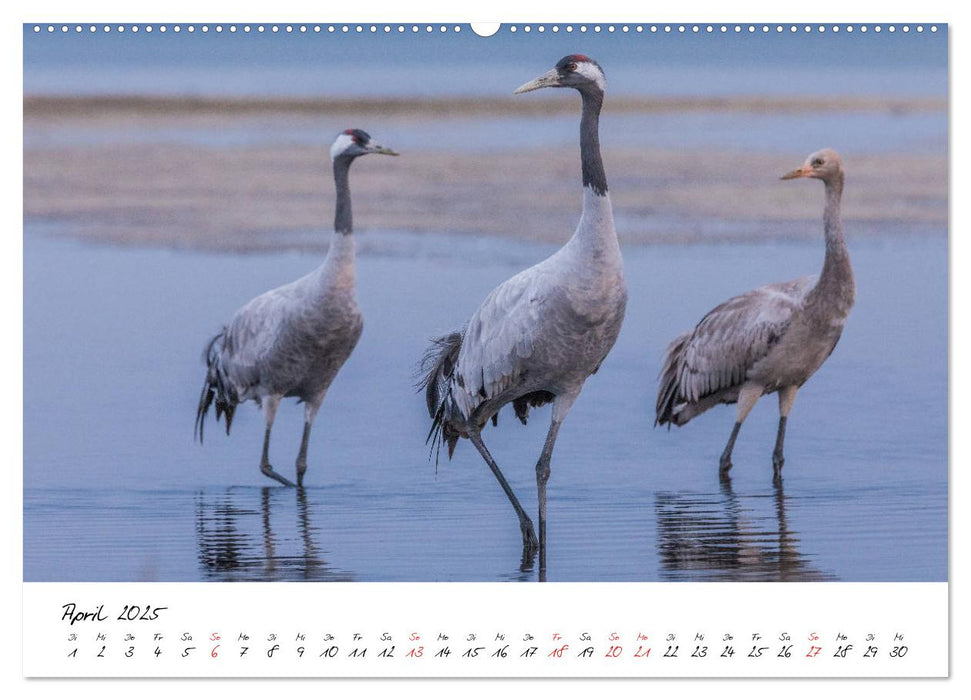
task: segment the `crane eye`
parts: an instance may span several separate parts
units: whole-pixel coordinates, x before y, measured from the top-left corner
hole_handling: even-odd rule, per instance
[[[567,69],[572,72],[577,70],[577,66],[578,67],[576,63],[570,63],[567,65]]]
[[[823,165],[823,161],[821,158],[817,158],[812,161],[813,168],[814,167],[819,167]]]

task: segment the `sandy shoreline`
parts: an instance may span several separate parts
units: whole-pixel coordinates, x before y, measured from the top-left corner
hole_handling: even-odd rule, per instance
[[[334,190],[324,149],[274,141],[213,146],[113,136],[121,130],[164,129],[177,134],[188,125],[224,128],[247,124],[254,110],[266,110],[260,120],[286,134],[294,110],[346,109],[360,114],[363,101],[275,101],[27,97],[24,102],[24,219],[68,223],[67,232],[90,239],[128,244],[223,250],[253,250],[318,246],[306,232],[330,230]],[[576,148],[529,147],[488,151],[488,157],[444,149],[419,149],[395,159],[370,158],[356,166],[351,180],[357,229],[505,236],[535,241],[562,242],[573,232],[580,209],[579,159]],[[816,235],[822,207],[822,190],[805,183],[780,183],[777,176],[800,164],[774,154],[730,149],[670,149],[604,146],[618,232],[625,243],[687,242],[699,240],[770,239]],[[944,152],[856,154],[848,162],[849,179],[844,203],[847,222],[867,231],[947,230],[947,161]],[[424,115],[426,125],[464,114],[495,115],[494,108],[525,117],[576,112],[573,100],[459,100],[382,100],[380,108],[405,118]],[[738,100],[677,100],[677,109],[775,109],[805,109],[800,100]],[[935,101],[840,98],[838,109],[945,109]],[[675,101],[643,100],[627,103],[629,109],[675,109]],[[99,133],[100,141],[71,140],[78,134]],[[623,97],[611,100],[610,110],[625,110]]]
[[[545,97],[532,99],[467,97],[427,98],[252,97],[158,96],[123,95],[113,96],[87,96],[27,95],[24,99],[24,118],[109,116],[122,114],[165,115],[210,114],[231,115],[270,113],[312,114],[316,116],[370,114],[383,117],[390,116],[538,116],[576,112],[574,101]],[[789,97],[738,96],[724,97],[650,97],[610,96],[608,103],[611,113],[661,113],[703,111],[772,113],[875,111],[902,113],[938,111],[947,109],[947,100],[939,98],[840,95],[834,96]]]

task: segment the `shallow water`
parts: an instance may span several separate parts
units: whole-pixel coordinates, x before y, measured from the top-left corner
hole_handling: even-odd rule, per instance
[[[262,420],[252,403],[239,409],[230,439],[210,422],[204,447],[192,442],[192,424],[203,372],[200,358],[203,342],[248,298],[312,269],[318,257],[293,253],[237,256],[95,246],[57,237],[58,226],[29,225],[24,238],[24,577],[29,581],[220,580],[536,580],[535,569],[521,570],[518,524],[495,480],[467,442],[436,468],[423,441],[429,424],[411,375],[428,337],[460,325],[492,286],[552,251],[552,247],[501,240],[359,235],[358,294],[366,325],[359,346],[335,382],[314,426],[305,492],[278,487],[258,473]],[[667,342],[722,299],[752,287],[818,270],[822,241],[628,248],[624,253],[631,298],[625,327],[614,351],[586,387],[559,435],[549,487],[549,579],[554,580],[784,580],[935,581],[947,579],[947,242],[942,230],[915,234],[849,239],[858,285],[858,302],[836,352],[800,393],[789,424],[784,485],[772,486],[771,455],[777,418],[774,396],[758,404],[740,434],[731,482],[719,482],[716,461],[733,423],[733,409],[719,406],[680,430],[655,430],[652,413],[660,357]],[[536,410],[524,429],[507,409],[484,437],[525,506],[535,511],[534,463],[545,435],[550,408]],[[278,414],[270,455],[278,471],[292,476],[303,411],[288,399]]]

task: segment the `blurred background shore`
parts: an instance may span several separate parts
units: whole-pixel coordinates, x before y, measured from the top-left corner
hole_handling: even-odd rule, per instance
[[[486,40],[470,35],[307,36],[165,35],[32,36],[25,42],[24,209],[28,221],[62,223],[71,235],[114,243],[232,251],[326,248],[334,198],[327,151],[336,133],[348,127],[362,128],[403,155],[394,161],[362,162],[351,176],[358,231],[486,235],[554,243],[569,237],[579,213],[578,99],[572,94],[511,96],[512,90],[570,50],[587,50],[606,67],[609,89],[600,130],[618,231],[624,244],[805,238],[818,235],[822,196],[818,189],[777,180],[819,147],[834,147],[843,154],[848,174],[844,211],[850,235],[944,231],[948,217],[946,41],[943,36],[811,35],[648,36],[631,32],[609,36],[499,35]]]
[[[358,229],[423,233],[486,234],[553,243],[568,236],[579,214],[579,157],[575,143],[577,99],[564,94],[561,99],[465,100],[221,100],[156,98],[28,98],[25,102],[25,216],[72,222],[76,235],[112,242],[232,250],[327,247],[333,195],[327,150],[339,124],[363,128],[404,154],[394,161],[363,161],[352,178]],[[822,135],[800,147],[784,149],[778,141],[800,120],[838,121],[858,130],[863,142],[869,129],[907,132],[891,149],[876,142],[847,154],[846,216],[853,233],[904,232],[914,224],[943,226],[946,220],[947,156],[931,132],[947,108],[941,99],[845,98],[821,102],[781,98],[610,100],[604,110],[604,152],[619,233],[625,243],[782,238],[815,234],[818,228],[792,224],[819,220],[821,192],[779,181],[778,176],[801,164],[809,149],[829,145]],[[766,144],[739,143],[730,136],[749,124]],[[663,135],[687,125],[677,144]]]

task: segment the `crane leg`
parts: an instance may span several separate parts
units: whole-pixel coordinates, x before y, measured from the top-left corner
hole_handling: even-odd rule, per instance
[[[523,542],[523,562],[531,559],[538,542],[532,521],[527,514],[493,458],[482,441],[481,436],[477,430],[471,430],[468,437],[488,465],[511,503],[519,519]]]
[[[540,458],[536,466],[536,473],[539,515],[539,581],[546,581],[546,539],[547,503],[546,486],[551,473],[550,463],[555,442],[561,423],[554,415]]]
[[[780,417],[775,447],[773,453],[773,472],[775,480],[781,478],[781,471],[785,461],[783,452],[785,435],[788,414],[791,410],[798,390],[797,386],[790,386],[779,389],[779,405]]]
[[[536,466],[536,472],[539,515],[539,581],[546,581],[547,573],[546,559],[547,507],[546,486],[551,473],[550,464],[556,439],[561,425],[580,392],[580,387],[573,392],[558,394],[554,400],[550,426],[544,446]]]
[[[720,474],[725,475],[729,472],[733,465],[731,460],[731,456],[735,442],[741,427],[741,422],[736,421],[729,439],[724,449],[719,461],[719,468]]]
[[[736,421],[729,439],[719,460],[719,469],[721,474],[727,473],[732,467],[731,455],[742,424],[753,407],[762,394],[763,390],[762,385],[747,383],[740,389],[736,410]]]
[[[304,475],[307,469],[307,453],[311,424],[310,422],[305,422],[304,425],[300,449],[296,461],[297,486],[302,488]]]
[[[266,427],[261,460],[260,469],[264,475],[277,481],[287,486],[293,487],[296,485],[276,472],[272,467],[269,460],[269,449],[270,437],[276,411],[280,402],[280,397],[273,396],[264,398],[262,402],[266,423]]]
[[[305,408],[305,420],[300,448],[296,462],[297,487],[302,487],[304,475],[307,469],[307,453],[310,433],[313,422],[320,405],[320,401],[312,403],[308,402]]]

